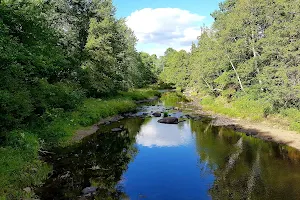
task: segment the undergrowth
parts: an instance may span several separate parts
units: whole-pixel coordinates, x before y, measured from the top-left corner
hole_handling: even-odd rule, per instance
[[[236,117],[246,119],[253,121],[257,121],[268,120],[268,118],[276,118],[278,122],[278,120],[284,120],[288,122],[289,129],[296,131],[300,133],[300,110],[292,108],[288,109],[283,109],[278,112],[272,111],[272,105],[268,101],[264,100],[254,100],[246,96],[235,99],[229,102],[227,99],[221,96],[214,98],[211,96],[204,96],[201,101],[201,106],[206,110],[210,110],[214,112],[226,115],[232,117]]]
[[[34,198],[34,194],[32,188],[41,184],[47,177],[51,171],[51,167],[39,159],[39,153],[40,149],[47,150],[59,145],[67,145],[74,134],[76,130],[92,125],[102,119],[110,116],[135,110],[137,106],[135,101],[149,98],[154,96],[159,95],[157,91],[144,89],[139,89],[126,92],[122,92],[117,96],[104,99],[85,99],[82,105],[70,112],[66,112],[62,109],[55,109],[48,111],[39,120],[34,123],[30,124],[22,130],[15,130],[7,133],[0,150],[0,200],[5,199],[27,199]]]

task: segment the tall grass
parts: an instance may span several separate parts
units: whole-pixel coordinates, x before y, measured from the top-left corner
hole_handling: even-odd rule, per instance
[[[51,168],[50,166],[43,162],[38,159],[38,153],[39,147],[38,138],[31,133],[20,130],[17,130],[10,133],[9,137],[5,140],[5,146],[0,148],[0,199],[21,199],[25,197],[33,197],[33,191],[24,191],[23,189],[29,186],[35,185],[40,185],[44,179],[46,179]]]
[[[209,96],[202,98],[201,104],[205,110],[206,109],[211,110],[215,112],[220,113],[227,115],[231,117],[237,117],[258,121],[264,118],[265,116],[265,111],[270,105],[266,102],[252,100],[246,97],[242,97],[233,101],[229,103],[226,98],[222,97],[214,98],[210,96]]]
[[[206,96],[202,98],[201,104],[204,109],[214,111],[212,112],[223,114],[232,117],[236,117],[246,119],[253,121],[259,121],[266,120],[274,118],[278,121],[282,120],[287,121],[290,130],[296,131],[300,133],[300,110],[296,109],[283,109],[278,113],[269,113],[272,109],[272,105],[267,101],[262,100],[258,101],[259,100],[254,100],[246,96],[241,97],[230,102],[225,98],[221,96],[214,98],[210,96]]]
[[[46,179],[49,172],[51,172],[51,167],[39,159],[38,151],[42,148],[49,149],[58,145],[66,145],[70,139],[78,129],[89,126],[104,118],[114,115],[135,110],[137,106],[135,101],[149,98],[159,94],[155,90],[140,89],[126,92],[121,92],[117,97],[106,99],[86,99],[83,104],[74,111],[70,112],[65,112],[60,109],[53,110],[42,117],[41,121],[29,126],[26,130],[16,130],[9,133],[6,138],[5,144],[0,149],[0,200],[5,199],[15,199],[34,198],[33,192],[27,192],[22,189],[35,186],[40,184]]]
[[[162,94],[156,90],[148,89],[134,89],[136,90],[132,90],[125,92],[120,92],[121,96],[125,98],[130,98],[128,99],[134,100],[136,101],[145,99],[156,96],[160,96]]]

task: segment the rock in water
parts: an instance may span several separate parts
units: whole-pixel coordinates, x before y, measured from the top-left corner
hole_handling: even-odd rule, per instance
[[[98,188],[96,187],[90,186],[92,187],[87,187],[82,190],[82,194],[87,195],[87,194],[91,194],[96,192]]]
[[[161,117],[161,112],[156,112],[152,114],[154,117]]]
[[[110,131],[115,132],[120,132],[124,129],[120,128],[114,128]]]
[[[178,118],[174,117],[166,117],[157,121],[160,123],[169,124],[178,124],[179,122]]]
[[[27,187],[23,189],[25,192],[30,193],[31,192],[31,188],[29,187]]]

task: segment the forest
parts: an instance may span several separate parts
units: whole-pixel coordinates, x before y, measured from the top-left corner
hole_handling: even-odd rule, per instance
[[[179,51],[169,48],[161,59],[163,63],[163,70],[159,78],[165,82],[175,84],[180,90],[190,88],[194,94],[201,96],[201,104],[204,108],[235,117],[241,117],[259,121],[267,118],[274,119],[279,119],[279,124],[286,125],[289,129],[300,131],[300,36],[300,3],[296,0],[287,1],[271,0],[227,0],[220,4],[219,10],[211,14],[215,21],[211,27],[202,27],[201,34],[198,38],[198,43],[191,44],[191,52]]]
[[[211,14],[215,21],[211,27],[203,26],[197,42],[192,44],[190,52],[168,48],[164,55],[160,57],[136,50],[137,39],[132,31],[126,24],[125,19],[116,17],[116,9],[111,0],[1,0],[0,8],[0,123],[0,199],[20,199],[33,194],[26,187],[40,185],[51,171],[51,167],[41,160],[40,156],[53,147],[67,145],[69,139],[76,130],[92,125],[100,119],[123,112],[134,110],[136,105],[133,101],[148,98],[157,94],[154,90],[143,88],[158,82],[173,85],[180,91],[190,91],[194,95],[201,98],[201,104],[203,108],[234,117],[240,117],[258,121],[265,119],[275,120],[290,129],[300,132],[300,6],[299,0],[227,0],[220,4],[219,9]]]
[[[97,0],[93,1],[79,0],[70,1],[62,0],[1,0],[0,5],[0,66],[1,70],[0,81],[0,180],[0,199],[5,198],[18,199],[27,195],[23,189],[27,186],[40,184],[42,180],[46,178],[51,168],[39,159],[39,155],[48,149],[66,142],[78,128],[91,125],[101,118],[131,110],[135,108],[134,100],[146,98],[153,95],[153,90],[140,90],[136,93],[133,89],[141,88],[156,81],[157,77],[157,70],[154,64],[157,60],[157,56],[135,51],[135,47],[137,40],[132,30],[126,26],[125,19],[116,19],[115,14],[116,10],[111,0]]]

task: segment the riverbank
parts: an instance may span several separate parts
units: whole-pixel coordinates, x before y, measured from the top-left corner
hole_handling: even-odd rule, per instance
[[[214,99],[210,97],[202,98],[197,95],[188,92],[184,94],[191,100],[193,105],[197,108],[195,112],[199,114],[208,116],[213,119],[212,124],[215,126],[224,126],[232,129],[236,131],[242,132],[250,136],[259,138],[265,140],[287,145],[300,150],[300,136],[299,131],[297,126],[292,126],[293,123],[298,123],[292,121],[292,119],[285,116],[279,115],[271,115],[267,117],[264,117],[264,113],[259,111],[259,105],[252,109],[255,111],[244,110],[244,113],[238,113],[233,106],[226,102],[218,102]],[[256,105],[249,105],[248,108],[250,108]]]
[[[67,146],[73,142],[72,138],[77,130],[85,129],[85,127],[89,127],[104,118],[118,114],[133,111],[138,107],[137,103],[153,97],[160,94],[157,91],[144,89],[125,92],[121,92],[116,96],[104,99],[86,99],[82,105],[72,112],[68,112],[58,113],[49,117],[48,123],[21,130],[16,130],[11,132],[10,141],[6,142],[8,144],[0,147],[0,199],[30,199],[34,197],[33,187],[38,186],[47,178],[53,168],[42,161],[40,156],[43,154],[51,154],[51,148],[58,146]]]

